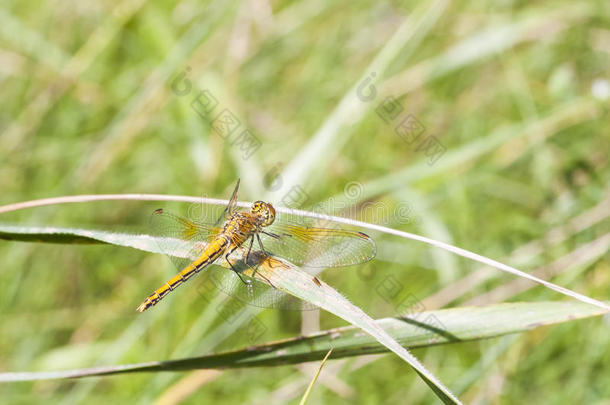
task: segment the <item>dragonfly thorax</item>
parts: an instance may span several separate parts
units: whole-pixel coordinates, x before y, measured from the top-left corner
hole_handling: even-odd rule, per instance
[[[269,203],[261,201],[257,201],[252,204],[251,213],[257,218],[258,226],[265,227],[271,225],[275,219],[275,210],[273,206]]]

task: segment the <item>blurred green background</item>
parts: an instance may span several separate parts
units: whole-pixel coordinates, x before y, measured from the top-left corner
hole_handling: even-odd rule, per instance
[[[109,193],[157,193],[228,198],[237,178],[242,178],[241,201],[265,198],[280,204],[293,185],[302,193],[293,206],[329,212],[428,236],[501,261],[600,300],[610,299],[609,189],[610,5],[607,1],[550,1],[543,5],[512,1],[358,2],[337,1],[147,2],[20,2],[8,0],[0,7],[0,204],[67,195]],[[176,358],[241,347],[346,324],[326,313],[267,310],[256,314],[262,333],[247,335],[242,324],[225,324],[216,304],[208,306],[194,280],[143,316],[134,311],[141,300],[176,271],[165,257],[112,246],[72,246],[0,242],[0,368],[2,372],[62,369]],[[609,404],[610,346],[609,317],[539,329],[518,336],[415,350],[415,354],[466,403],[574,403]],[[357,268],[321,274],[323,278],[374,317],[397,315],[405,297],[414,297],[419,309],[510,301],[565,299],[557,294],[417,242],[372,233],[378,245],[378,259]],[[132,375],[89,379],[0,385],[1,403],[204,403],[297,403],[310,380],[311,367],[286,366],[263,369]],[[406,363],[394,355],[375,355],[327,363],[310,403],[435,403],[437,399]],[[0,216],[0,220],[31,224],[146,228],[148,216],[160,203],[107,202],[42,208]],[[226,108],[241,125],[230,135],[214,128],[214,118]],[[198,115],[192,104],[213,98],[217,104],[209,114]],[[400,293],[389,298],[378,291],[390,276]],[[410,115],[418,124],[403,133],[395,127]]]

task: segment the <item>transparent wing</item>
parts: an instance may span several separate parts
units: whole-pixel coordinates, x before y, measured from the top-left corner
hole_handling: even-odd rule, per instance
[[[240,179],[238,179],[234,190],[228,204],[215,223],[215,226],[220,226],[235,210],[236,204],[238,196],[238,192],[240,183]]]
[[[221,228],[215,227],[211,225],[191,220],[162,209],[158,209],[153,212],[150,219],[151,233],[160,249],[164,254],[168,255],[176,267],[180,271],[192,261],[198,257],[206,243],[220,232]]]
[[[295,224],[281,220],[264,230],[274,235],[263,235],[263,246],[268,253],[284,258],[299,266],[303,265],[314,268],[327,267],[338,267],[358,264],[371,260],[376,254],[376,245],[370,237],[364,233],[340,229],[306,226]]]

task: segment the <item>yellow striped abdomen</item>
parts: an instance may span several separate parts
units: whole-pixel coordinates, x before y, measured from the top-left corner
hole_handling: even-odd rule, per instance
[[[228,238],[224,236],[219,236],[210,242],[199,257],[183,269],[150,295],[140,305],[136,310],[142,312],[156,304],[168,294],[191,277],[213,262],[225,252],[229,242]]]

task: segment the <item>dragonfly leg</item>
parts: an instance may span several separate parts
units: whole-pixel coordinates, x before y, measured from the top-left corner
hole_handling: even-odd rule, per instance
[[[262,278],[272,287],[277,289],[270,280],[255,269],[254,268],[255,273],[259,275]]]
[[[249,255],[251,251],[253,244],[254,240],[254,236],[250,236],[250,243],[249,248],[246,255],[246,264],[250,263],[249,262]],[[267,277],[263,276],[260,272],[257,271],[256,267],[258,267],[258,265],[255,267],[251,267],[254,273],[257,274],[265,280],[273,287],[275,288],[275,287],[270,281]],[[257,236],[260,244],[260,238],[257,232]],[[261,247],[262,249],[262,245],[261,243]],[[264,253],[264,248],[263,251]]]
[[[253,245],[254,239],[254,238],[252,235],[250,238],[250,245],[247,252],[246,257],[246,264],[249,263],[249,255],[251,251]]]
[[[259,245],[262,251],[265,255],[269,256],[269,255],[264,248],[264,247],[261,240],[259,233],[257,231],[256,235],[258,242]]]
[[[269,255],[265,250],[260,237],[259,233],[257,231],[256,235],[258,242],[259,245],[263,253],[267,256],[269,256]],[[274,288],[276,288],[270,280],[259,272],[253,267],[254,272],[264,279],[270,285]],[[252,238],[251,245],[249,246],[252,246],[253,240],[253,236]],[[270,235],[270,234],[263,231],[263,233]]]
[[[233,252],[236,248],[232,248],[225,256],[225,259],[230,266],[231,268],[244,284],[249,285],[250,283],[251,282],[246,282],[242,277],[240,273],[235,268],[231,262],[230,263],[229,257]]]
[[[279,239],[280,237],[280,236],[274,233],[269,232],[265,231],[259,231],[262,233],[271,237],[275,239]]]

